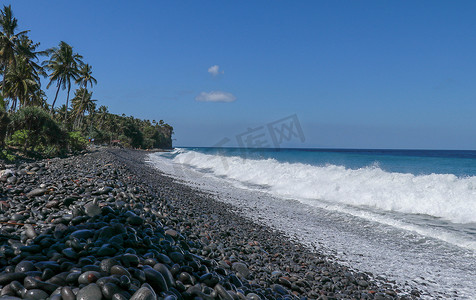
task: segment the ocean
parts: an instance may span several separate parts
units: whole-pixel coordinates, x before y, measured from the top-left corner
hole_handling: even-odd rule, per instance
[[[193,148],[182,148],[171,151],[149,154],[149,162],[163,172],[187,184],[214,194],[219,200],[235,205],[240,211],[256,221],[283,231],[291,238],[311,248],[325,253],[340,263],[348,265],[362,272],[369,272],[395,282],[405,289],[415,287],[423,290],[425,298],[462,299],[475,299],[476,289],[476,151],[402,150],[306,149]]]

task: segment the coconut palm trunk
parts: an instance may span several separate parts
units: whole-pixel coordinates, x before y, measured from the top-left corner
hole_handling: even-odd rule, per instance
[[[68,106],[69,102],[70,88],[71,88],[69,85],[67,95],[66,107],[65,112],[64,122],[66,123],[67,122]]]
[[[51,112],[52,114],[54,110],[54,106],[56,102],[57,98],[61,85],[62,79],[60,79],[57,84],[58,87],[56,92],[54,100],[51,107]]]
[[[5,82],[6,67],[4,67],[2,71],[3,71],[2,87],[2,95],[4,99],[8,98],[6,96],[5,88],[5,84],[6,80]]]

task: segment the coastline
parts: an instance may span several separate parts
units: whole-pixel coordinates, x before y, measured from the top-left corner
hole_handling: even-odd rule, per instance
[[[35,227],[36,237],[24,239],[30,245],[34,244],[43,229],[51,234],[61,224],[77,229],[94,221],[98,223],[105,222],[101,218],[110,207],[115,212],[105,216],[120,218],[127,214],[126,224],[137,226],[147,224],[147,228],[154,230],[158,220],[166,234],[179,252],[189,247],[192,255],[188,265],[184,264],[180,270],[188,271],[189,277],[182,272],[174,273],[176,280],[182,282],[185,289],[180,296],[159,291],[149,277],[137,279],[140,284],[128,292],[130,297],[134,293],[149,293],[153,290],[158,298],[180,299],[199,295],[203,298],[240,299],[278,298],[343,299],[417,299],[420,293],[414,289],[410,295],[400,290],[398,286],[367,274],[354,271],[321,254],[312,252],[303,246],[288,239],[283,233],[256,223],[235,212],[231,205],[217,201],[205,193],[176,182],[171,178],[161,174],[146,163],[144,158],[148,152],[108,148],[70,158],[47,161],[45,165],[49,171],[44,174],[59,174],[64,178],[75,174],[85,176],[72,183],[63,181],[63,189],[76,191],[77,196],[71,199],[62,194],[63,199],[59,200],[55,191],[44,191],[37,202],[56,213],[68,212],[80,214],[73,218],[60,217],[42,220]],[[3,258],[1,275],[2,295],[18,296],[19,291],[7,292],[15,280],[10,280],[12,262],[18,264],[22,259],[28,261],[31,248],[22,248],[26,254],[15,259],[11,257]],[[201,262],[207,266],[207,271],[218,276],[220,283],[209,282],[203,271],[190,268],[191,261]],[[137,250],[138,262],[129,265],[135,272],[153,272],[146,268],[147,259]],[[89,286],[98,285],[104,274],[99,273],[97,282],[68,283],[77,294]],[[22,225],[2,225],[2,229],[14,226],[8,234],[27,234]],[[86,210],[100,208],[100,213],[92,217],[87,214],[78,212],[82,206]],[[54,175],[44,179],[40,173],[38,184],[55,184]],[[35,221],[32,215],[23,212],[25,223]],[[103,259],[96,259],[90,263],[94,266],[101,266]],[[63,292],[58,278],[57,287],[49,292],[53,295],[58,289]],[[142,221],[127,213],[127,210],[135,211]],[[99,231],[101,227],[96,225],[86,230]],[[130,256],[122,252],[119,259],[124,265],[124,256]],[[33,289],[42,289],[42,284],[36,284]],[[15,214],[4,213],[9,219]],[[80,268],[79,276],[87,272]],[[100,254],[108,253],[114,259],[114,254],[106,251]],[[59,258],[66,256],[63,249]],[[7,189],[6,194],[16,194]],[[170,257],[172,252],[163,251]],[[90,202],[94,198],[98,199],[96,203]],[[78,217],[85,223],[78,222]],[[166,266],[173,268],[171,263]],[[89,256],[95,257],[93,252]],[[247,292],[241,293],[244,288]],[[84,187],[84,191],[78,193]]]
[[[305,295],[311,299],[325,296],[331,298],[335,297],[339,299],[348,297],[349,295],[336,295],[334,292],[339,290],[339,282],[344,282],[343,287],[347,283],[354,284],[356,289],[361,292],[356,298],[375,298],[386,297],[402,299],[409,298],[409,299],[418,298],[421,292],[416,289],[406,294],[401,287],[382,278],[377,279],[368,273],[361,273],[351,268],[337,263],[327,254],[319,253],[319,250],[313,251],[301,244],[292,240],[290,235],[262,224],[258,224],[254,221],[238,212],[236,208],[232,205],[218,200],[207,192],[185,185],[143,162],[143,158],[134,160],[140,164],[132,166],[136,173],[141,173],[141,179],[153,186],[165,181],[167,186],[173,187],[171,191],[180,191],[172,201],[180,207],[184,207],[195,216],[191,218],[200,221],[197,226],[209,226],[205,220],[195,215],[207,215],[206,220],[215,219],[217,233],[213,236],[227,235],[228,228],[237,228],[232,232],[236,238],[242,240],[249,239],[248,235],[252,236],[270,256],[277,255],[282,259],[272,259],[275,269],[284,272],[286,277],[296,280],[303,278],[315,284]],[[270,285],[280,279],[269,275],[276,270],[271,270],[268,274],[266,285]],[[294,269],[287,267],[287,263],[296,264],[296,260],[304,264]],[[147,153],[137,151],[132,154],[145,157]],[[183,197],[183,193],[193,197]],[[228,243],[234,243],[230,239]],[[265,267],[264,263],[261,267]]]

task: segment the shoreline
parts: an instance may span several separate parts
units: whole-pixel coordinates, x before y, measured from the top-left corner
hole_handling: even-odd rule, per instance
[[[223,220],[233,219],[233,224],[239,228],[245,228],[240,234],[246,235],[246,228],[253,233],[258,232],[255,236],[268,247],[266,251],[277,253],[281,253],[285,252],[286,259],[293,262],[292,251],[298,251],[302,261],[306,261],[308,266],[314,265],[315,269],[311,268],[302,268],[297,272],[287,272],[288,274],[300,275],[301,278],[310,278],[314,275],[316,280],[318,289],[324,287],[328,279],[326,276],[331,276],[326,269],[330,264],[344,279],[344,283],[348,278],[349,272],[355,273],[361,276],[361,283],[364,287],[360,286],[361,292],[370,292],[368,296],[372,297],[378,294],[377,298],[385,296],[405,299],[406,297],[413,298],[418,298],[421,292],[416,289],[406,294],[402,291],[400,286],[387,282],[382,278],[376,279],[369,273],[362,273],[354,270],[350,267],[342,265],[333,261],[329,254],[325,254],[319,253],[319,250],[313,251],[301,243],[292,241],[290,236],[281,231],[262,224],[258,224],[250,218],[243,215],[232,205],[218,200],[207,192],[184,184],[171,177],[169,177],[145,162],[141,162],[143,170],[148,168],[151,176],[157,176],[168,181],[169,186],[176,186],[195,194],[195,200],[188,201],[178,200],[182,205],[193,208],[198,206],[201,212],[205,211],[210,215],[216,214],[221,216]],[[285,269],[285,264],[276,264],[277,268]],[[311,298],[323,296],[321,294],[307,295]],[[367,281],[368,286],[362,281]],[[199,204],[197,204],[196,200],[199,200]],[[325,288],[320,291],[325,292]],[[312,271],[309,273],[305,270]],[[364,298],[366,296],[359,295]]]
[[[59,294],[75,295],[78,299],[85,293],[112,293],[110,287],[119,287],[120,299],[156,299],[185,299],[198,296],[204,299],[307,299],[417,299],[420,291],[414,290],[407,295],[391,282],[379,281],[369,274],[356,272],[302,246],[289,240],[282,232],[257,224],[235,212],[231,205],[217,201],[205,193],[176,182],[148,165],[143,158],[150,152],[107,148],[94,151],[80,156],[39,162],[41,174],[28,175],[17,169],[19,187],[5,181],[3,191],[12,205],[2,212],[2,220],[11,224],[1,224],[1,230],[7,229],[8,237],[17,236],[27,244],[26,248],[17,247],[18,256],[2,252],[0,280],[2,295],[13,297],[32,292],[40,294],[46,290],[53,299]],[[134,232],[140,241],[150,231],[156,232],[149,239],[161,236],[174,245],[173,249],[159,248],[167,259],[140,244],[125,248],[131,241],[123,240],[124,246],[118,246],[109,241],[106,248],[97,237],[104,226],[115,227],[118,221],[123,222],[127,232]],[[117,283],[111,270],[101,270],[104,260],[116,259],[129,273],[132,284],[126,287]],[[79,230],[89,230],[96,240],[89,249],[71,247],[71,235]],[[69,269],[60,267],[56,275],[45,276],[38,266],[44,258],[53,259],[74,264]],[[35,247],[46,235],[53,239],[58,228],[64,230],[58,239],[60,249],[45,253]],[[167,289],[151,279],[152,270],[159,269],[169,280]],[[21,261],[30,261],[31,273],[26,276],[13,275]],[[98,278],[67,281],[72,272],[81,279],[87,271]],[[174,262],[182,264],[170,280],[164,266],[173,272]],[[41,214],[39,220],[25,210],[28,206]],[[90,260],[90,267],[75,264],[86,257]],[[31,226],[16,225],[11,221],[16,218],[16,222],[30,223]],[[18,200],[29,200],[28,204],[14,205]],[[155,264],[158,258],[163,259],[160,267]],[[29,176],[38,176],[34,184]],[[2,238],[2,245],[9,243]],[[219,282],[210,279],[215,277]]]

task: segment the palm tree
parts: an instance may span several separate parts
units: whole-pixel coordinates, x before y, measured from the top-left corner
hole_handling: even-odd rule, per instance
[[[87,89],[81,88],[75,91],[75,96],[72,100],[73,112],[75,115],[74,128],[77,129],[83,121],[84,115],[86,111],[91,114],[95,111],[96,107],[95,103],[97,100],[92,100],[92,92],[88,92]]]
[[[47,102],[47,98],[45,92],[38,86],[39,87],[35,90],[33,92],[30,99],[30,104],[33,105],[38,106],[42,108],[46,111],[50,110]]]
[[[97,126],[100,128],[102,128],[106,121],[107,121],[109,113],[107,106],[103,105],[101,105],[98,109],[96,115]]]
[[[4,94],[13,100],[11,107],[12,112],[16,109],[18,101],[22,107],[31,104],[31,100],[39,88],[39,83],[40,81],[38,76],[36,76],[31,67],[24,58],[18,58],[15,68],[9,68],[8,71],[4,75]]]
[[[54,119],[58,121],[58,122],[61,121],[61,116],[64,116],[67,112],[70,109],[68,108],[67,108],[65,104],[62,105],[57,107],[53,109],[53,111],[50,107],[50,114],[51,112],[52,111],[52,115]],[[64,119],[63,120],[64,122]]]
[[[25,59],[27,64],[31,67],[32,72],[34,72],[36,76],[40,76],[46,77],[47,75],[43,67],[37,63],[39,59],[39,56],[43,56],[48,55],[48,51],[36,51],[36,49],[41,43],[35,43],[26,35],[22,35],[17,41],[17,55]]]
[[[76,80],[76,84],[79,84],[80,88],[82,85],[84,89],[83,93],[82,102],[84,102],[84,98],[86,97],[87,89],[87,85],[90,84],[92,89],[93,84],[97,84],[97,80],[92,76],[92,67],[88,64],[83,64],[78,72],[79,74],[78,78]]]
[[[2,92],[5,99],[5,75],[9,67],[16,67],[16,62],[15,54],[17,51],[17,41],[21,36],[26,34],[29,31],[24,31],[17,33],[16,32],[18,25],[17,19],[13,17],[13,13],[10,6],[4,6],[0,13],[0,29],[1,27],[0,36],[0,66],[3,73],[2,88]]]
[[[48,50],[51,55],[50,59],[44,62],[44,66],[51,71],[49,77],[50,81],[47,86],[48,89],[54,81],[57,85],[57,89],[54,100],[51,107],[51,112],[53,112],[60,87],[64,90],[68,88],[66,104],[66,108],[68,107],[69,97],[71,86],[71,79],[77,80],[79,73],[78,67],[83,64],[81,55],[73,52],[73,48],[65,42],[61,40],[59,47],[55,47]],[[67,108],[65,111],[65,121],[67,118]]]
[[[5,87],[4,92],[5,95],[13,100],[10,110],[12,111],[16,110],[18,100],[20,103],[20,107],[31,105],[40,105],[44,99],[44,93],[41,89],[40,75],[47,76],[43,68],[37,63],[39,55],[44,55],[46,51],[35,51],[39,44],[40,43],[34,43],[26,35],[22,35],[15,43],[16,47],[15,64],[7,68],[4,74],[3,82]]]

